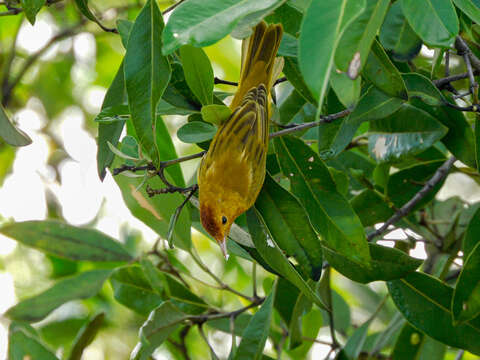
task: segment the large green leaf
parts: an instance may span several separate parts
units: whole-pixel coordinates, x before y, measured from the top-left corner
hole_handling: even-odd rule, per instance
[[[122,304],[142,315],[147,316],[151,311],[162,303],[163,299],[151,286],[144,273],[139,265],[130,265],[118,268],[110,275],[110,282],[114,292],[114,296],[117,301]]]
[[[252,240],[256,249],[261,256],[270,267],[279,274],[280,274],[293,284],[312,301],[320,307],[325,308],[324,304],[316,293],[304,279],[300,275],[292,264],[288,260],[275,241],[261,216],[255,208],[253,208],[246,212],[249,231],[252,236]]]
[[[98,128],[98,135],[97,142],[98,146],[97,155],[97,171],[102,182],[106,174],[105,168],[111,165],[115,156],[107,144],[110,143],[114,146],[116,146],[125,125],[125,120],[108,123],[99,123]],[[124,65],[123,61],[117,72],[113,81],[108,89],[102,104],[102,110],[112,107],[120,106],[124,104],[125,93],[124,72]]]
[[[267,174],[263,187],[255,203],[255,208],[259,211],[269,230],[273,238],[283,252],[288,256],[293,256],[298,264],[298,269],[304,277],[310,277],[315,280],[319,279],[322,268],[322,255],[320,242],[308,219],[306,212],[298,200],[291,194],[278,184]]]
[[[335,63],[339,70],[346,72],[356,52],[358,52],[360,61],[359,72],[362,69],[368,56],[371,45],[383,21],[389,6],[389,0],[367,0],[365,9],[356,20],[352,22],[342,36],[339,43],[338,48],[335,54]]]
[[[451,346],[464,349],[476,355],[480,355],[480,317],[455,326],[452,325],[452,315],[450,311],[450,307],[453,295],[453,289],[433,277],[420,273],[413,273],[400,280],[388,282],[388,288],[394,302],[399,310],[411,324],[431,337]]]
[[[425,335],[410,325],[411,324],[406,323],[403,327],[398,336],[392,351],[392,358],[398,360],[405,360],[416,359],[421,351],[425,337]]]
[[[171,70],[168,60],[161,53],[162,40],[161,35],[164,26],[161,14],[155,0],[148,0],[136,20],[130,32],[124,63],[124,72],[127,95],[133,123],[138,140],[145,154],[148,154],[154,163],[158,165],[159,159],[156,137],[156,107],[170,79]]]
[[[251,319],[248,325],[242,335],[242,339],[233,358],[235,360],[256,360],[262,358],[262,354],[267,338],[269,334],[270,324],[272,316],[273,304],[275,296],[275,285],[272,291],[265,300],[261,307]]]
[[[392,57],[396,60],[403,61],[410,60],[416,56],[420,50],[422,45],[422,41],[412,29],[404,15],[402,9],[401,2],[399,1],[392,4],[386,16],[379,35],[379,40],[385,49],[391,51]]]
[[[456,285],[452,301],[452,311],[454,322],[462,322],[470,320],[480,315],[480,279],[478,275],[480,272],[480,245],[477,243],[466,259]]]
[[[188,316],[182,312],[174,305],[169,300],[163,303],[151,313],[147,321],[142,326],[139,333],[140,341],[132,352],[130,359],[135,360],[146,360],[151,358],[151,355],[155,349],[161,345],[168,337]]]
[[[27,18],[29,22],[33,25],[34,25],[36,18],[37,14],[44,5],[46,2],[46,0],[21,0],[21,4]]]
[[[32,141],[28,135],[21,130],[15,127],[10,120],[7,115],[2,105],[0,105],[0,136],[4,141],[13,146],[24,146],[28,145],[32,143]]]
[[[396,97],[390,97],[383,92],[372,86],[366,92],[360,99],[357,105],[351,114],[342,120],[338,120],[329,124],[322,124],[319,126],[319,135],[326,140],[321,148],[319,146],[319,152],[322,159],[327,160],[335,157],[346,148],[354,136],[357,130],[362,123],[369,120],[373,120],[385,118],[395,112],[402,105],[403,100]],[[332,125],[339,121],[339,125],[333,128],[333,131],[329,130],[329,133],[324,136],[320,134],[327,129],[332,129]]]
[[[451,0],[427,0],[423,1],[411,0],[401,0],[403,12],[413,30],[422,38],[425,43],[432,46],[439,46],[448,47],[452,45],[454,38],[458,35],[459,29],[459,22],[453,5]]]
[[[408,100],[408,93],[404,82],[398,70],[391,61],[381,45],[377,40],[374,40],[366,63],[363,70],[362,75],[371,82],[379,89],[388,95],[402,99]]]
[[[6,314],[10,319],[22,321],[33,322],[40,321],[57,308],[67,302],[72,300],[89,298],[97,294],[101,289],[105,280],[108,278],[111,272],[110,270],[92,270],[59,281],[50,288],[39,294],[25,300],[21,301],[17,304],[9,309]]]
[[[371,256],[371,267],[369,268],[366,266],[352,261],[346,257],[328,248],[324,247],[324,255],[331,266],[339,272],[350,279],[362,283],[366,283],[379,280],[389,280],[398,279],[415,270],[420,266],[422,260],[415,259],[396,249],[368,243]]]
[[[412,99],[411,104],[427,112],[448,128],[448,132],[441,140],[450,152],[467,165],[471,167],[475,167],[475,140],[474,133],[471,126],[466,119],[462,112],[452,108],[444,106],[440,107],[433,107],[428,105],[424,102],[421,102],[417,99]],[[452,103],[455,101],[447,96]]]
[[[213,98],[214,75],[210,61],[204,51],[200,48],[196,48],[190,45],[185,45],[180,48],[180,53],[186,81],[191,90],[200,101],[204,105],[212,104]]]
[[[0,233],[18,241],[25,245],[32,247],[49,254],[77,261],[128,261],[132,258],[122,245],[107,235],[93,229],[81,228],[70,225],[53,220],[48,220],[44,221],[30,221],[7,224],[0,228]]]
[[[444,106],[446,101],[442,94],[434,84],[426,77],[420,74],[416,73],[408,73],[404,74],[401,74],[407,88],[409,98],[418,98],[426,104],[433,106]]]
[[[299,65],[305,81],[317,102],[320,113],[328,87],[330,75],[333,67],[335,52],[341,37],[344,31],[352,21],[360,15],[365,7],[365,0],[333,0],[328,2],[318,1],[312,1],[305,14],[301,27],[301,32],[299,40]]]
[[[417,154],[427,149],[440,139],[447,133],[448,129],[426,112],[408,104],[404,104],[397,112],[384,119],[373,121],[370,124],[369,139],[369,153],[378,163],[399,161],[409,156]]]
[[[52,351],[41,342],[33,328],[25,324],[12,322],[9,329],[8,350],[8,360],[15,360],[38,359],[47,360],[59,360]]]
[[[454,4],[473,21],[478,24],[480,23],[480,9],[477,4],[476,4],[471,0],[453,0]]]
[[[370,256],[362,224],[345,198],[337,192],[336,186],[327,168],[317,154],[300,139],[286,136],[274,140],[275,147],[282,172],[290,179],[292,191],[303,204],[315,229],[319,232],[326,245],[355,262],[369,266]]]
[[[271,11],[276,7],[281,5],[284,1],[280,0],[267,0],[263,1],[251,0],[226,0],[222,1],[212,0],[191,0],[183,3],[177,7],[170,17],[163,34],[164,44],[162,50],[164,54],[170,54],[182,45],[189,44],[198,47],[202,47],[211,45],[229,34],[242,21],[244,26],[251,25],[252,17],[259,21],[258,17],[263,15]]]

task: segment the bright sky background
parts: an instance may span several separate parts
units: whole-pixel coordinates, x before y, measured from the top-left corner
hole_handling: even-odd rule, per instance
[[[103,183],[99,181],[96,169],[96,153],[97,149],[95,140],[84,128],[85,117],[79,107],[72,106],[64,111],[55,122],[54,134],[64,142],[65,148],[73,160],[65,160],[60,164],[61,184],[54,182],[53,171],[47,164],[49,153],[47,140],[39,131],[47,121],[44,110],[39,100],[32,97],[23,109],[14,114],[14,118],[18,123],[20,128],[33,139],[32,145],[18,149],[12,173],[6,179],[0,190],[0,215],[5,218],[12,218],[16,221],[45,219],[46,211],[45,190],[50,190],[58,197],[63,209],[63,215],[70,224],[81,225],[92,220],[102,206],[102,216],[96,228],[118,239],[121,224],[128,223],[130,227],[141,231],[146,241],[153,242],[156,236],[154,232],[132,216],[122,200],[120,191],[109,174]],[[59,52],[66,52],[73,46],[76,62],[71,75],[74,79],[77,87],[74,91],[74,95],[92,115],[99,111],[106,89],[88,84],[92,78],[95,58],[95,41],[90,33],[80,33],[72,39],[65,40],[55,45],[43,58],[49,59]],[[18,46],[29,53],[36,51],[48,42],[57,30],[47,12],[42,12],[38,17],[34,28],[25,21],[18,36]],[[456,194],[472,203],[480,200],[480,188],[466,176],[456,173],[448,178],[446,185],[438,195],[442,200]],[[16,300],[12,275],[7,272],[0,271],[0,314],[12,306]],[[7,322],[3,319],[0,323],[0,359],[6,358],[7,342]],[[16,242],[0,235],[0,256],[8,255],[15,249]],[[103,353],[91,346],[83,357],[90,360],[103,359]],[[320,358],[329,350],[327,346],[316,344],[312,351],[313,358]],[[417,243],[417,248],[412,251],[412,256],[426,258],[423,243]],[[390,234],[387,238],[407,238],[400,230]],[[382,241],[383,245],[392,246],[394,241]],[[329,334],[323,334],[319,337],[329,341]],[[33,67],[32,74],[39,69]]]

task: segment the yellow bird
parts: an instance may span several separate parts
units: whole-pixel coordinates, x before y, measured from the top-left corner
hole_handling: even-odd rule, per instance
[[[282,37],[283,29],[281,25],[267,25],[263,21],[255,27],[249,42],[247,54],[242,63],[242,69],[237,91],[230,106],[232,114],[219,128],[207,152],[202,160],[198,175],[200,214],[203,227],[219,244],[225,257],[228,258],[226,247],[226,238],[235,219],[253,205],[262,187],[266,171],[266,159],[269,139],[270,95],[275,58]]]

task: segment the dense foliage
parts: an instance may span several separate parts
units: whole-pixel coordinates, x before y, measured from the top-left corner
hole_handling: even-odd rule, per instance
[[[45,254],[42,260],[51,270],[43,279],[49,286],[32,287],[4,315],[10,321],[8,359],[79,359],[89,346],[104,347],[105,358],[151,359],[164,354],[167,358],[300,359],[319,354],[319,343],[328,359],[471,359],[480,354],[480,212],[478,204],[465,196],[439,197],[440,189],[460,187],[453,179],[480,183],[480,126],[477,76],[480,72],[480,0],[183,0],[173,5],[154,0],[99,4],[95,1],[9,0],[0,3],[0,79],[2,83],[0,115],[0,182],[11,172],[17,147],[30,146],[31,138],[17,127],[9,114],[21,109],[32,96],[42,103],[49,120],[77,101],[71,75],[75,58],[71,52],[59,53],[52,59],[41,59],[53,44],[85,31],[95,34],[97,48],[94,84],[108,87],[99,113],[88,117],[87,127],[93,134],[98,127],[97,173],[101,180],[112,175],[131,214],[157,233],[158,241],[147,245],[132,229],[118,240],[95,229],[67,224],[51,193],[47,220],[38,221],[1,220],[0,233],[17,241],[21,250],[4,261],[7,268],[33,248]],[[284,34],[278,55],[283,58],[283,73],[274,85],[267,176],[255,206],[235,221],[227,243],[230,259],[219,264],[221,253],[212,240],[208,241],[199,220],[195,171],[187,166],[202,157],[219,125],[231,112],[227,105],[235,89],[240,59],[230,37],[243,40],[260,20],[283,24]],[[57,35],[35,53],[25,54],[15,46],[21,24],[47,13],[59,28]],[[55,140],[50,122],[42,131],[52,142],[49,166],[58,170],[63,144]],[[83,313],[52,316],[73,299],[83,306]],[[425,259],[410,256],[413,250],[425,247]],[[115,349],[114,337],[126,348]]]

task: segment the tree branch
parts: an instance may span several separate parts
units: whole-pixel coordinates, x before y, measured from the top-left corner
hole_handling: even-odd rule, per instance
[[[388,227],[392,225],[405,216],[409,214],[418,203],[421,200],[442,180],[443,180],[450,170],[453,164],[457,159],[453,156],[437,169],[437,170],[433,176],[427,182],[422,188],[419,192],[418,192],[403,206],[389,219],[378,229],[367,236],[367,240],[370,241],[387,231]]]

